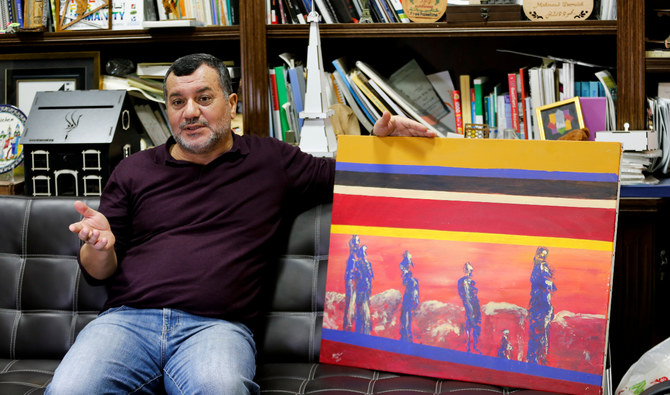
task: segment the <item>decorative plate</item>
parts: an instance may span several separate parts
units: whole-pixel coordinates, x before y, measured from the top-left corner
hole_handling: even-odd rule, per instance
[[[23,158],[23,147],[20,143],[20,139],[23,134],[26,116],[19,108],[11,105],[0,104],[0,173],[4,173],[12,170],[22,162]]]

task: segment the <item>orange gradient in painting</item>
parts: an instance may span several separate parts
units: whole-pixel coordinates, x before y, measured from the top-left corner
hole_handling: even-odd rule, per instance
[[[362,244],[367,245],[367,254],[374,270],[373,295],[389,289],[403,290],[399,266],[404,251],[408,250],[412,254],[414,266],[412,270],[414,277],[419,280],[421,302],[435,300],[445,303],[462,304],[457,288],[457,280],[464,275],[463,266],[465,262],[470,262],[474,268],[473,278],[479,291],[479,301],[482,306],[490,302],[505,302],[527,308],[530,297],[530,278],[536,246],[426,240],[359,235]],[[610,273],[612,262],[612,251],[597,251],[554,247],[548,246],[549,252],[547,260],[553,271],[553,279],[557,289],[551,300],[556,312],[566,310],[577,313],[607,315],[608,297],[611,284]],[[329,261],[326,290],[333,292],[344,293],[344,272],[349,253],[348,244],[351,234],[331,234]]]

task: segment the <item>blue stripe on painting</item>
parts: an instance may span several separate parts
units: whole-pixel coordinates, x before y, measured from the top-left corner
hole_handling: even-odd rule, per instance
[[[432,346],[424,345],[357,333],[323,328],[322,333],[322,339],[404,355],[409,355],[434,360],[473,366],[500,371],[515,373],[600,386],[602,382],[602,376],[598,375],[545,366],[524,362],[470,353]]]
[[[477,177],[506,178],[552,180],[592,181],[605,182],[617,182],[619,176],[614,173],[590,173],[555,171],[529,170],[525,169],[504,169],[500,168],[492,169],[460,168],[454,167],[378,164],[353,163],[349,162],[336,162],[336,170],[341,171],[381,173],[450,176]]]

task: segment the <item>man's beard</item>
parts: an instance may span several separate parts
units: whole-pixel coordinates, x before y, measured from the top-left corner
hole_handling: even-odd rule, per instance
[[[213,151],[219,142],[223,140],[227,133],[225,127],[215,128],[211,128],[212,132],[206,142],[201,144],[191,143],[187,142],[182,136],[185,127],[191,124],[199,124],[204,127],[210,126],[208,121],[204,120],[202,121],[190,122],[186,122],[180,125],[180,134],[173,134],[176,142],[185,151],[194,154],[204,154]]]

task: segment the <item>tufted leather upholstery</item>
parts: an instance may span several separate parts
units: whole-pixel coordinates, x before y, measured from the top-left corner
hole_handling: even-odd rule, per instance
[[[80,246],[78,239],[69,233],[66,226],[80,218],[72,206],[74,199],[0,196],[0,394],[42,394],[60,360],[83,327],[94,318],[104,302],[104,288],[89,285],[84,280],[76,262],[76,253]],[[541,394],[536,391],[516,391],[493,386],[394,374],[318,363],[330,224],[330,206],[317,206],[299,215],[286,231],[286,250],[277,267],[276,280],[269,290],[273,294],[271,310],[258,337],[259,363],[256,379],[264,394],[447,394],[482,394],[517,392],[524,395]],[[87,204],[97,208],[97,200],[87,200]]]

